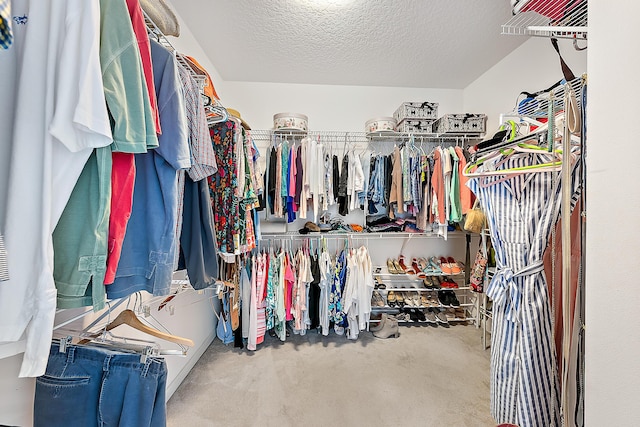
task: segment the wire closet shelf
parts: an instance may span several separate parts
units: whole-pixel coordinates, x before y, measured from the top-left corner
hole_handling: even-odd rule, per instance
[[[564,111],[564,99],[565,91],[570,90],[575,94],[579,94],[587,76],[581,76],[568,82],[568,84],[562,84],[549,92],[537,96],[531,100],[516,106],[511,113],[505,114],[511,117],[523,116],[530,117],[548,117],[550,105],[551,103],[554,112]],[[582,99],[578,96],[576,99],[578,104],[577,105],[581,110],[582,106]]]
[[[502,34],[527,36],[548,37],[586,40],[588,32],[587,19],[588,0],[520,0],[514,7],[513,11],[514,15],[508,22],[502,25]]]
[[[472,142],[481,140],[483,136],[476,134],[446,134],[424,133],[378,132],[373,133],[342,131],[309,131],[287,130],[251,130],[250,133],[252,138],[257,141],[275,142],[279,140],[287,140],[291,141],[300,140],[307,137],[321,141],[339,145],[344,143],[344,147],[354,146],[359,147],[363,147],[370,146],[374,147],[378,144],[403,144],[411,141],[416,144],[445,145],[464,145]]]

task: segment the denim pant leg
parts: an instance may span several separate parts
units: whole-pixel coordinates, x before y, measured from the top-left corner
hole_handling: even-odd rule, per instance
[[[103,370],[103,362],[109,352],[98,349],[86,348],[79,346],[68,346],[65,353],[59,352],[59,344],[53,343],[51,349],[48,364],[44,375],[36,379],[34,410],[34,426],[58,427],[77,426],[97,426],[97,406],[102,382]]]
[[[138,427],[143,426],[164,427],[166,423],[166,413],[165,394],[167,370],[165,360],[158,358],[149,358],[146,363],[140,363],[140,355],[126,354],[117,354],[105,360],[104,368],[105,372],[98,410],[100,426]]]

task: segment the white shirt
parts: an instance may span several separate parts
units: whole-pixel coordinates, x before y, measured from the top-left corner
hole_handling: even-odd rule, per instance
[[[349,158],[348,186],[347,190],[350,197],[350,211],[355,210],[359,205],[358,193],[364,190],[364,174],[359,157],[352,153]]]
[[[330,256],[327,251],[323,250],[320,256],[320,260],[319,265],[320,269],[321,279],[319,284],[320,288],[320,296],[319,311],[320,325],[322,329],[322,335],[326,337],[329,333],[330,327],[329,311],[328,313],[330,286],[331,286],[330,279],[334,268]]]
[[[0,342],[17,342],[26,331],[26,349],[19,377],[39,376],[44,373],[48,358],[56,306],[56,291],[53,278],[53,256],[52,233],[80,174],[93,148],[108,146],[111,142],[111,131],[104,97],[99,56],[100,23],[99,3],[74,0],[51,2],[47,0],[15,0],[12,4],[12,15],[24,17],[24,24],[14,26],[15,61],[5,61],[0,54],[0,75],[15,75],[15,96],[0,96],[0,111],[16,110],[13,125],[9,127],[12,152],[8,183],[5,233],[11,279],[0,287]]]

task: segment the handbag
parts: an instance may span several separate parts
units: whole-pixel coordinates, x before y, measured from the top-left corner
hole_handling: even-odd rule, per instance
[[[481,233],[485,226],[486,222],[486,218],[479,206],[477,197],[472,209],[467,212],[464,225],[464,230],[474,233]]]
[[[216,328],[217,336],[225,345],[232,343],[234,340],[233,333],[231,325],[229,309],[229,300],[227,295],[223,294],[220,299],[221,299],[221,312],[219,316]]]
[[[484,278],[487,266],[488,260],[482,247],[478,251],[475,258],[470,274],[470,285],[473,291],[481,293],[483,292]]]

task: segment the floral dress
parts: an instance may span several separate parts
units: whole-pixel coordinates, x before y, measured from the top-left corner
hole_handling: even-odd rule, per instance
[[[234,143],[235,121],[227,121],[218,123],[209,128],[219,173],[208,178],[213,210],[217,244],[219,252],[232,254],[236,252],[236,245],[239,241],[239,230],[240,226],[239,213],[239,201],[236,195],[238,184],[236,170],[237,156]]]

